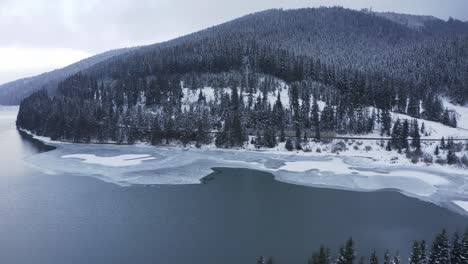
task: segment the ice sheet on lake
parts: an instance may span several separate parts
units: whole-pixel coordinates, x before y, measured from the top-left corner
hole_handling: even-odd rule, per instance
[[[413,166],[404,165],[398,166],[384,166],[380,163],[375,163],[366,158],[305,156],[280,153],[276,154],[241,150],[226,150],[210,148],[198,149],[194,148],[186,149],[179,147],[128,146],[72,144],[53,143],[57,148],[56,150],[28,157],[27,161],[37,168],[57,174],[65,173],[95,177],[105,181],[125,186],[135,184],[153,185],[158,184],[198,184],[206,176],[213,172],[212,168],[221,167],[254,169],[269,172],[274,175],[277,180],[288,183],[309,186],[365,191],[371,191],[385,189],[396,189],[407,195],[434,202],[439,204],[468,198],[468,180],[467,173],[461,169],[461,173],[445,172],[437,167]]]
[[[112,167],[120,167],[135,166],[140,164],[144,161],[156,159],[150,155],[146,154],[140,155],[130,154],[114,156],[107,157],[105,156],[101,157],[93,154],[76,154],[72,155],[65,155],[61,158],[70,159],[77,159],[82,160],[83,163],[94,164]]]

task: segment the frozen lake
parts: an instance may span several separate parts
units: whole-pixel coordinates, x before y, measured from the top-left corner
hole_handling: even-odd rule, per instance
[[[200,151],[122,147],[117,153],[114,146],[75,145],[46,152],[47,147],[18,133],[14,126],[14,110],[3,109],[0,114],[0,261],[7,263],[69,263],[71,258],[76,263],[253,263],[259,255],[271,255],[280,263],[302,263],[323,243],[335,249],[351,236],[356,240],[359,254],[368,256],[375,247],[381,254],[384,249],[399,250],[405,260],[414,239],[430,239],[444,227],[451,231],[467,228],[468,219],[461,210],[444,203],[445,190],[459,182],[459,178],[418,171],[421,175],[403,169],[378,174],[341,164],[338,168],[325,168],[316,176],[323,181],[330,181],[344,176],[338,172],[360,174],[352,182],[366,192],[360,192],[317,187],[321,181],[303,183],[300,175],[307,174],[312,178],[311,166],[317,167],[324,166],[311,159],[295,160],[289,157],[266,158],[263,154],[246,155],[239,152],[214,152],[224,157],[223,162]],[[374,177],[389,179],[396,189],[410,179],[412,187],[406,190],[421,199],[412,198],[395,191],[369,191],[382,185],[382,180],[372,180],[373,187],[358,181]],[[446,208],[420,200],[426,198],[440,202]],[[240,169],[235,167],[260,168],[264,171]],[[212,166],[232,168],[218,169],[210,175]],[[461,187],[459,200],[465,199]],[[328,175],[326,170],[335,170],[333,175]],[[298,171],[287,171],[290,165]],[[344,183],[336,188],[347,189]],[[207,173],[202,184],[197,184]],[[198,159],[192,157],[198,153]]]

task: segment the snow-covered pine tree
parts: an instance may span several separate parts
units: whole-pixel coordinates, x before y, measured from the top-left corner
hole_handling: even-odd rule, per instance
[[[450,258],[451,264],[463,264],[467,263],[468,259],[466,261],[463,257],[463,253],[464,248],[463,247],[463,241],[458,232],[458,231],[454,233],[454,234],[451,245]]]
[[[446,230],[444,230],[439,234],[437,235],[433,243],[428,262],[428,264],[450,264],[450,251],[449,240],[447,236]]]
[[[320,112],[316,96],[315,97],[314,95],[311,115],[312,119],[312,125],[314,128],[315,134],[314,136],[316,140],[320,140],[321,139],[321,135]]]
[[[387,249],[387,251],[385,251],[383,260],[383,264],[392,264],[391,262],[391,258],[390,253]]]
[[[420,264],[421,254],[421,249],[419,241],[414,241],[413,244],[412,249],[408,262],[410,264]]]
[[[427,250],[426,241],[424,240],[423,239],[420,243],[420,255],[419,264],[426,264],[427,262]]]
[[[376,253],[375,249],[371,255],[369,264],[370,263],[371,264],[378,264],[379,260],[378,262],[378,258],[376,254]]]
[[[393,258],[391,264],[401,264],[401,260],[399,252],[396,252],[396,253]]]

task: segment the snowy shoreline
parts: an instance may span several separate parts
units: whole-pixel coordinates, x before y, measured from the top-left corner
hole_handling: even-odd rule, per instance
[[[402,159],[390,164],[389,159],[380,159],[372,153],[343,152],[339,155],[327,153],[306,152],[289,152],[278,149],[255,150],[251,149],[219,149],[213,146],[205,146],[201,148],[176,146],[124,145],[78,144],[58,142],[43,137],[39,137],[23,130],[34,138],[57,148],[53,151],[42,153],[26,158],[30,165],[49,174],[67,173],[77,175],[95,177],[104,181],[122,186],[141,185],[161,185],[200,184],[204,178],[212,173],[214,168],[244,168],[267,172],[273,175],[276,180],[287,183],[312,187],[359,191],[395,190],[405,195],[443,206],[468,216],[468,171],[461,168],[437,165],[413,164],[409,160]]]

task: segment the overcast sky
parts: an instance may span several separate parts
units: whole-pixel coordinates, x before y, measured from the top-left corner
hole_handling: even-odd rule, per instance
[[[234,0],[230,1],[214,0],[16,0],[0,0],[0,83],[6,82],[62,67],[89,56],[111,49],[159,42],[170,39],[239,17],[252,12],[273,8],[289,8],[327,6],[337,5],[357,9],[372,7],[374,11],[390,11],[426,15],[432,15],[445,19],[451,16],[465,21],[468,20],[468,0],[295,0]]]

